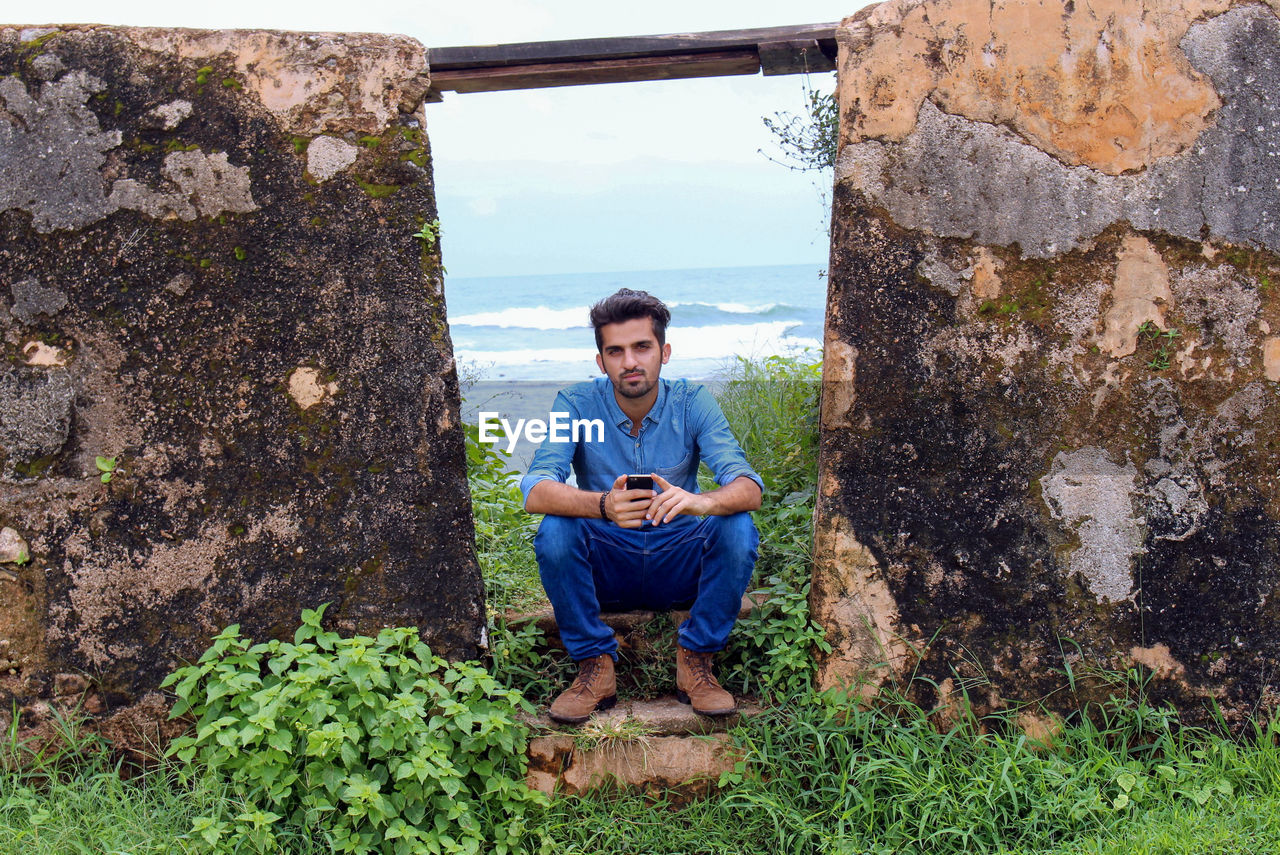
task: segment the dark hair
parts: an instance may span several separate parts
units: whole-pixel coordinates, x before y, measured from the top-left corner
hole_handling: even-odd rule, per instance
[[[590,322],[593,328],[598,351],[602,351],[603,344],[601,328],[606,325],[646,317],[651,319],[654,333],[660,347],[665,345],[665,331],[671,317],[669,310],[662,301],[646,292],[622,288],[612,295],[594,304],[590,310]]]

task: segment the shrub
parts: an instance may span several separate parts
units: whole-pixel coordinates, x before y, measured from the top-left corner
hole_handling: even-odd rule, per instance
[[[545,799],[524,786],[526,735],[514,715],[528,704],[473,663],[449,663],[431,653],[413,628],[387,628],[376,637],[343,638],[320,627],[324,608],[305,611],[292,643],[275,640],[256,644],[240,637],[238,624],[224,630],[197,663],[180,668],[164,681],[179,697],[171,714],[195,716],[194,732],[175,740],[168,750],[184,763],[197,759],[209,770],[226,777],[243,804],[239,813],[198,817],[191,832],[215,851],[274,848],[280,823],[322,830],[336,853],[475,853],[486,843],[489,851],[506,852],[517,846],[523,834],[525,809]]]
[[[495,620],[506,610],[540,602],[543,596],[532,546],[540,517],[527,513],[523,507],[523,498],[508,464],[510,455],[493,445],[479,442],[478,426],[468,422],[465,427],[468,481],[471,494],[477,556],[485,582],[486,594],[491,620]]]
[[[820,360],[807,356],[771,356],[755,361],[739,358],[717,394],[718,401],[747,458],[765,483],[762,507],[753,514],[761,541],[754,589],[764,602],[737,624],[721,665],[722,680],[733,690],[744,692],[770,691],[788,696],[803,692],[812,684],[815,649],[829,650],[823,629],[810,620],[808,598],[818,451],[818,413],[821,371]]]

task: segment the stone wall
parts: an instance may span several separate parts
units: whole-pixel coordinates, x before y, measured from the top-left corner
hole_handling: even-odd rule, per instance
[[[472,658],[483,644],[482,587],[473,551],[455,373],[444,310],[429,151],[420,106],[428,84],[423,46],[395,36],[85,28],[0,27],[0,528],[0,659],[0,710],[27,703],[24,724],[36,723],[55,695],[105,715],[132,707],[164,713],[153,689],[178,660],[200,654],[213,634],[232,622],[257,638],[290,633],[302,608],[332,602],[327,614],[341,630],[371,632],[384,625],[417,625],[437,653]]]
[[[1280,432],[1280,4],[1223,0],[1103,0],[1091,3],[975,0],[894,1],[865,9],[839,28],[841,136],[836,176],[824,386],[821,479],[813,605],[837,647],[820,668],[824,685],[931,678],[925,701],[947,703],[965,693],[980,709],[1039,699],[1052,708],[1074,707],[1085,684],[1111,691],[1105,671],[1151,675],[1154,692],[1193,712],[1215,698],[1232,716],[1275,707],[1280,679]],[[1098,675],[1068,692],[1067,672]]]

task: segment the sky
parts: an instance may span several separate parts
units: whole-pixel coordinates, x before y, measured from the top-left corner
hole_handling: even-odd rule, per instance
[[[441,244],[449,279],[482,276],[787,264],[826,265],[830,174],[795,172],[769,160],[762,151],[779,156],[762,117],[803,109],[803,76],[765,77],[759,75],[468,94],[445,93],[445,102],[425,106],[442,230]],[[22,21],[7,9],[4,24],[95,23],[144,26],[402,33],[433,47],[688,32],[836,22],[865,5],[859,0],[648,0],[644,3],[610,3],[597,0],[419,0],[415,2],[276,2],[225,0],[209,3],[46,0]],[[833,75],[814,76],[811,84],[829,90]]]

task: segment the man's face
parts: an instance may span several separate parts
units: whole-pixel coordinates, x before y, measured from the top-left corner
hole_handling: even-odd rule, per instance
[[[670,357],[670,344],[659,346],[650,317],[643,317],[606,325],[600,328],[602,347],[596,357],[597,365],[609,378],[617,393],[625,398],[641,398],[653,390],[658,381],[662,365],[667,363]]]

